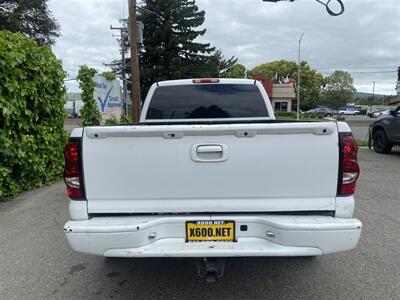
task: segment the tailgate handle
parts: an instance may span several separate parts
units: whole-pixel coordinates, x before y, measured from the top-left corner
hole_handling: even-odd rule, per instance
[[[228,150],[228,146],[224,144],[194,144],[196,145],[192,145],[191,152],[191,158],[193,161],[200,162],[219,162],[227,160],[228,158],[229,151]]]
[[[219,153],[223,152],[223,147],[220,145],[204,145],[202,146],[198,146],[196,151],[198,152],[196,153]]]

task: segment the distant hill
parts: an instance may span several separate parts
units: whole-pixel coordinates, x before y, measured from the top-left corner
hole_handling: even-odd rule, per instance
[[[360,92],[356,92],[355,94],[355,98],[367,98],[372,97],[372,93]],[[375,94],[374,96],[380,98],[378,97],[383,97],[388,95]]]

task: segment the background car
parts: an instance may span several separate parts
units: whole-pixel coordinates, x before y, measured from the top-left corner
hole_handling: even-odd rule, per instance
[[[390,110],[378,110],[380,111],[376,111],[372,112],[371,117],[373,118],[377,118],[381,116],[382,115],[388,115],[390,114]]]
[[[305,112],[307,113],[305,114],[309,114],[322,115],[326,117],[332,116],[333,115],[333,111],[329,108],[325,108],[321,107],[319,108],[315,108]]]
[[[384,109],[378,109],[371,111],[367,112],[367,116],[372,118],[376,118],[378,114],[379,113]]]
[[[374,150],[378,153],[389,153],[394,145],[400,145],[400,106],[394,110],[390,110],[388,114],[383,114],[376,120],[370,125],[369,132],[369,147],[373,146]]]
[[[353,108],[341,108],[343,109],[339,109],[338,112],[339,115],[357,115],[361,112],[360,111]]]

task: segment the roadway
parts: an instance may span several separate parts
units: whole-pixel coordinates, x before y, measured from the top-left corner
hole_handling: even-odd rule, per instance
[[[64,237],[63,225],[68,219],[67,201],[63,182],[30,192],[24,193],[12,201],[0,204],[0,299],[193,299],[398,299],[400,292],[400,224],[399,220],[400,208],[400,152],[389,155],[380,155],[366,149],[360,149],[359,157],[361,168],[361,175],[358,185],[355,216],[362,220],[364,226],[359,246],[351,252],[323,256],[314,259],[298,258],[250,258],[232,259],[227,262],[224,278],[214,284],[207,284],[195,274],[195,268],[192,260],[174,259],[109,259],[72,252]]]

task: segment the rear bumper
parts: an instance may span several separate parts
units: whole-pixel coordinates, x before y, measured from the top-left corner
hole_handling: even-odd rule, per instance
[[[311,256],[346,251],[355,248],[360,238],[362,226],[360,220],[319,216],[233,215],[194,215],[190,216],[157,216],[123,217],[99,217],[81,221],[70,221],[65,224],[64,230],[69,243],[75,251],[109,257],[228,257],[251,256]],[[236,224],[236,242],[185,242],[185,222],[190,220],[234,220]],[[247,231],[241,231],[241,225],[247,225]]]

